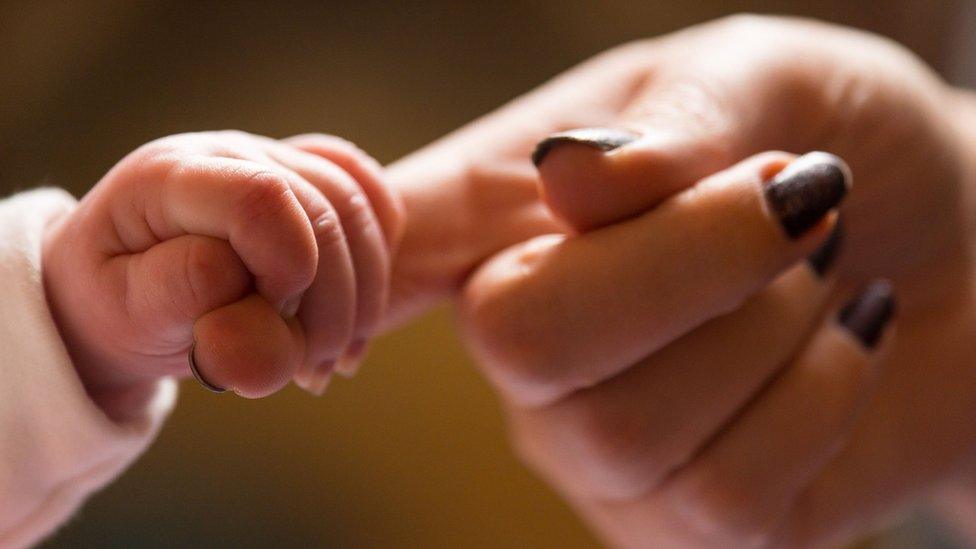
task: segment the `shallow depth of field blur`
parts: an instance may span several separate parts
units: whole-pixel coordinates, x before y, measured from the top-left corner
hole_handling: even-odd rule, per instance
[[[610,2],[504,0],[492,2],[317,2],[313,3],[119,2],[3,2],[0,10],[0,196],[39,184],[60,185],[81,196],[117,159],[144,142],[163,135],[192,130],[234,128],[280,137],[310,131],[334,133],[352,139],[384,162],[391,162],[603,49],[636,38],[652,36],[739,10],[804,14],[869,28],[895,37],[951,77],[954,15],[963,2],[733,1],[680,2],[657,0]],[[457,343],[446,308],[378,341],[358,378],[338,382],[319,400],[292,388],[260,402],[210,394],[190,382],[184,383],[179,405],[154,446],[117,482],[96,497],[49,543],[53,546],[254,546],[589,547],[597,544],[564,504],[512,458],[493,396]]]

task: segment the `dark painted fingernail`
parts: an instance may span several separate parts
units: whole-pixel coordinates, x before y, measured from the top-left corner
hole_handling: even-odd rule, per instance
[[[832,266],[840,249],[843,239],[843,229],[840,218],[838,217],[833,230],[825,242],[822,243],[807,259],[810,266],[821,278],[825,277]]]
[[[553,134],[538,143],[532,157],[532,161],[538,167],[545,157],[556,147],[562,144],[574,143],[591,147],[606,152],[614,150],[638,139],[639,135],[628,131],[611,128],[581,128]]]
[[[871,349],[875,348],[886,326],[895,312],[895,301],[892,284],[886,280],[875,280],[868,284],[859,295],[842,308],[838,316],[839,323],[857,338],[866,348]]]
[[[768,204],[790,238],[795,239],[817,224],[826,214],[840,203],[847,193],[851,184],[851,173],[845,162],[838,157],[828,153],[814,152],[799,157],[765,184],[764,191]]]

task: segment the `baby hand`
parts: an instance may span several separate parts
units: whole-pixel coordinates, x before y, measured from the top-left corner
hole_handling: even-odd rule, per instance
[[[102,179],[64,222],[52,228],[46,238],[43,259],[45,283],[51,309],[87,390],[112,415],[125,414],[163,376],[190,376],[189,352],[204,383],[252,398],[273,394],[293,378],[306,389],[320,394],[335,368],[349,370],[380,322],[388,292],[391,251],[398,238],[402,217],[399,201],[382,183],[380,165],[349,143],[328,136],[303,136],[282,142],[238,132],[181,134],[149,143],[127,156]]]

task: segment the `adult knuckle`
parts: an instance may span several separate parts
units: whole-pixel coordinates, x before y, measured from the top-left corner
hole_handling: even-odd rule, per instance
[[[695,480],[678,489],[676,494],[684,516],[700,534],[718,543],[729,544],[738,547],[765,547],[772,541],[774,532],[772,518],[766,516],[758,503],[755,490],[746,483],[731,479],[727,474],[712,470],[699,474]]]
[[[489,378],[504,392],[517,403],[530,406],[540,405],[550,401],[563,392],[565,384],[555,353],[532,326],[514,319],[525,317],[520,311],[528,305],[513,289],[495,289],[462,301],[460,318],[465,335]]]
[[[657,477],[648,470],[653,465],[648,459],[648,434],[641,430],[641,423],[628,416],[623,410],[603,402],[597,402],[587,399],[581,399],[570,407],[561,435],[561,446],[570,450],[572,459],[578,464],[585,481],[599,497],[625,500],[637,498],[645,494],[657,484]]]

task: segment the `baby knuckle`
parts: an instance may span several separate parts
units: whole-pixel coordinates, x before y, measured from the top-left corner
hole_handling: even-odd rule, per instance
[[[222,242],[210,241],[193,241],[187,249],[186,256],[186,286],[194,310],[199,311],[212,304],[213,297],[218,290],[223,290],[235,286],[242,287],[246,284],[247,276],[246,269],[230,246]]]
[[[368,167],[371,171],[380,167],[379,163],[370,155],[354,143],[344,138],[333,135],[318,133],[309,133],[295,136],[289,140],[298,146],[315,154],[326,157],[342,159],[342,163],[350,163],[357,164],[361,167]]]
[[[280,251],[283,277],[298,287],[306,287],[314,279],[317,261],[317,249],[314,233],[307,215],[298,202],[285,178],[270,170],[248,174],[243,184],[245,188],[238,202],[235,232],[242,234],[255,234],[254,230],[261,231],[257,236],[278,235],[274,240],[282,244]]]
[[[143,145],[128,154],[122,161],[122,165],[139,164],[143,166],[157,164],[161,157],[165,156],[171,149],[165,145],[163,141],[155,141]]]
[[[229,141],[236,143],[249,143],[260,138],[253,134],[237,129],[224,129],[204,134],[209,138],[218,143]]]
[[[178,155],[174,153],[174,147],[168,145],[160,139],[142,146],[127,155],[110,173],[124,185],[135,186],[144,185],[148,182],[164,182],[181,173],[182,165]]]
[[[135,150],[133,154],[143,157],[154,157],[170,153],[183,147],[183,142],[185,138],[184,134],[179,134],[159,138],[144,144]]]
[[[333,248],[337,245],[342,244],[345,240],[345,231],[337,213],[334,209],[329,208],[324,211],[315,217],[313,223],[313,231],[315,235],[316,242],[320,250],[324,249]]]
[[[361,192],[353,192],[346,200],[342,208],[344,224],[348,225],[347,230],[351,231],[366,232],[371,232],[378,229],[376,216],[366,195]]]
[[[369,170],[380,168],[380,164],[369,154],[353,142],[340,136],[317,133],[313,133],[300,136],[300,141],[311,147],[324,153],[329,152],[334,154],[348,162],[355,164],[362,168],[369,168]]]
[[[133,155],[142,160],[162,157],[169,159],[183,158],[189,155],[205,154],[209,149],[208,145],[218,140],[212,138],[212,133],[204,132],[189,132],[165,136],[146,143],[134,151]]]
[[[240,200],[239,207],[244,223],[248,223],[260,220],[262,221],[272,218],[294,216],[298,214],[294,206],[294,200],[288,183],[276,173],[269,170],[254,172],[246,176],[245,190]]]
[[[713,24],[715,28],[722,32],[731,34],[734,36],[744,36],[752,38],[758,34],[770,32],[789,25],[788,20],[780,17],[746,12],[739,13],[728,15],[715,21]]]
[[[339,148],[347,150],[352,150],[359,151],[360,149],[350,141],[339,136],[315,132],[298,135],[301,142],[313,145],[325,149]]]

